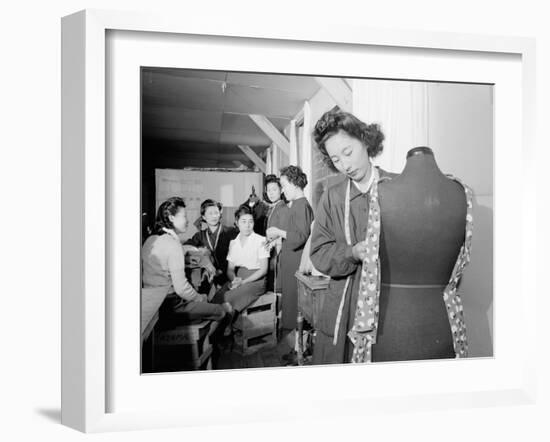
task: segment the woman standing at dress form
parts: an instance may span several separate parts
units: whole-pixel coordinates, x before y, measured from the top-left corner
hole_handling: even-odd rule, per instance
[[[285,232],[287,228],[289,209],[283,196],[280,181],[275,175],[271,174],[266,176],[265,183],[265,191],[266,201],[270,206],[266,222],[266,230],[272,227],[277,227]],[[272,244],[268,273],[267,290],[279,292],[281,288],[280,254],[282,246],[282,239],[278,237]]]
[[[304,195],[303,190],[307,184],[307,177],[299,167],[291,165],[281,169],[280,183],[285,196],[289,202],[289,209],[287,226],[286,230],[275,227],[269,227],[265,233],[269,241],[282,238],[281,263],[282,289],[282,324],[284,329],[291,330],[295,329],[297,316],[297,281],[294,275],[299,266],[302,252],[310,234],[310,227],[314,219],[313,210]]]
[[[382,177],[392,175],[372,165],[371,159],[382,152],[384,136],[376,124],[367,125],[352,115],[336,108],[322,115],[314,128],[314,138],[327,166],[332,170],[344,174],[348,179],[327,189],[324,193],[317,208],[317,215],[312,235],[310,256],[314,267],[331,278],[320,316],[315,341],[313,356],[313,364],[320,364],[349,362],[352,356],[353,346],[346,335],[353,325],[360,281],[362,262],[367,253],[365,242],[369,209],[369,191],[374,181]]]

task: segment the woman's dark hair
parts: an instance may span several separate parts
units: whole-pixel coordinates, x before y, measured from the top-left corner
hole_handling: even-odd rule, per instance
[[[170,215],[175,216],[181,208],[185,208],[186,207],[185,203],[183,199],[179,197],[171,197],[162,203],[158,208],[156,217],[155,224],[153,231],[154,234],[161,235],[165,233],[164,228],[169,229],[174,229],[174,225],[169,218]]]
[[[203,217],[206,211],[208,207],[217,207],[221,213],[223,205],[222,204],[218,202],[211,199],[205,199],[201,204],[200,209],[200,213]]]
[[[291,165],[281,168],[280,173],[281,177],[284,176],[288,179],[288,181],[301,189],[305,188],[308,182],[307,177],[300,167]]]
[[[362,142],[367,149],[368,156],[372,158],[381,153],[383,149],[384,136],[378,124],[366,124],[350,113],[342,111],[337,105],[329,111],[325,112],[317,122],[313,131],[313,137],[323,158],[324,162],[331,171],[337,171],[327,152],[325,144],[328,139],[340,131],[342,131]]]
[[[282,191],[282,187],[280,183],[280,179],[274,174],[270,174],[265,177],[264,183],[265,181],[264,188],[264,194],[263,196],[265,201],[267,201],[273,204],[273,200],[272,202],[267,195],[267,188],[268,184],[272,183],[276,183],[281,191]],[[286,203],[288,202],[287,201],[284,195],[285,194],[281,192],[281,200],[282,200]]]
[[[235,215],[235,221],[238,222],[239,218],[245,215],[251,215],[254,221],[254,217],[253,210],[247,205],[243,204],[236,210]]]
[[[273,174],[270,174],[265,177],[265,187],[267,187],[267,185],[271,183],[275,183],[282,189],[279,178],[277,176]]]

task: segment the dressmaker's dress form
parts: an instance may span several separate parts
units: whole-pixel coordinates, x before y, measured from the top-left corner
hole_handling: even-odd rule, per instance
[[[467,200],[464,187],[459,183],[447,177],[438,169],[432,150],[423,146],[408,151],[406,167],[401,174],[389,180],[379,182],[378,189],[379,193],[381,228],[380,237],[380,253],[381,279],[378,326],[376,342],[372,347],[372,362],[446,358],[455,358],[451,326],[443,293],[451,275],[464,242],[467,210]]]

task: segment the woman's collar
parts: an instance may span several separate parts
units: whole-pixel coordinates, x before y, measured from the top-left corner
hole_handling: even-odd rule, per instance
[[[210,225],[207,224],[207,230],[212,234],[216,233],[221,226],[221,223],[219,223],[215,226],[217,227],[213,230],[211,230]]]
[[[241,232],[238,233],[237,238],[249,238],[253,237],[256,233],[253,231],[249,234],[251,235],[246,236],[241,234]]]
[[[374,182],[379,179],[379,173],[377,168],[373,165],[371,168],[371,173],[365,189],[365,190],[361,189],[357,183],[355,181],[351,180],[356,188],[358,190],[362,193],[364,194],[370,191],[371,188]]]
[[[163,227],[162,229],[163,231],[171,236],[179,242],[180,240],[176,232],[172,229],[170,229]]]

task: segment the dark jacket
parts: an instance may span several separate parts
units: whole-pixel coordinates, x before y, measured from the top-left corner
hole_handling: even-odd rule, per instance
[[[209,233],[209,229],[202,230],[195,233],[192,238],[186,241],[185,244],[192,245],[196,247],[204,247],[210,250],[212,254],[213,263],[217,270],[221,271],[220,275],[216,278],[215,282],[219,284],[223,284],[227,278],[226,274],[227,268],[227,256],[229,249],[229,244],[231,240],[235,239],[238,234],[238,229],[235,227],[231,227],[220,225],[221,230],[217,244],[213,251],[211,248],[207,236]],[[210,243],[213,247],[215,244],[215,239],[211,239]]]
[[[338,355],[337,360],[325,362],[347,362],[349,349],[349,341],[346,336],[353,323],[361,272],[361,262],[354,258],[352,252],[353,245],[365,239],[369,206],[367,194],[362,193],[352,184],[350,188],[350,223],[351,245],[347,244],[345,234],[345,199],[348,180],[347,179],[325,190],[317,208],[311,242],[310,258],[315,268],[321,272],[331,277],[328,289],[323,300],[323,305],[318,322],[318,327],[321,332],[328,337],[333,337],[337,315],[347,277],[351,276],[350,282],[345,295],[345,301],[339,326],[337,343],[336,348],[331,349],[330,353]],[[378,168],[380,177],[396,176]]]

